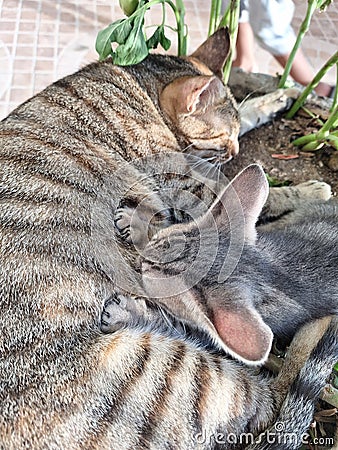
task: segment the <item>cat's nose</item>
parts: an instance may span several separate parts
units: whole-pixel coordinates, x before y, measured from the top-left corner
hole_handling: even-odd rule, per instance
[[[236,156],[239,152],[239,143],[237,138],[233,139],[230,139],[228,145],[228,152],[229,156]]]

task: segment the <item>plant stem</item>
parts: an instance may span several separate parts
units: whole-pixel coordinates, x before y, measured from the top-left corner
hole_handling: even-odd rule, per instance
[[[317,135],[315,134],[312,134],[308,135],[302,136],[294,140],[292,143],[297,146],[302,146],[310,142],[315,142],[317,139]]]
[[[219,28],[228,26],[229,25],[230,11],[230,4],[229,4],[226,10],[223,15],[219,24]]]
[[[209,36],[215,32],[217,28],[217,25],[219,18],[221,10],[221,0],[211,0],[211,4],[210,15],[209,23],[208,36]]]
[[[165,24],[166,16],[166,12],[165,3],[162,3],[162,24],[161,24],[164,28]]]
[[[305,101],[310,92],[316,87],[321,79],[332,66],[338,63],[338,51],[333,55],[329,59],[320,70],[313,79],[311,83],[305,88],[290,110],[285,116],[287,119],[291,119],[302,105]]]
[[[333,127],[334,129],[335,124],[338,119],[338,105],[336,105],[334,110],[331,113],[329,117],[325,123],[324,124],[320,131],[320,133],[328,133]]]
[[[185,11],[184,4],[183,0],[176,0],[176,5],[170,0],[151,0],[140,8],[136,9],[134,13],[129,16],[128,20],[132,21],[131,20],[138,15],[141,11],[149,9],[153,6],[160,3],[163,5],[166,3],[171,7],[175,16],[177,26],[178,40],[178,56],[186,55],[187,49],[187,42],[186,27],[184,21]]]
[[[334,108],[335,108],[338,103],[338,61],[336,64],[336,79],[335,90],[334,94],[333,103],[331,109],[332,112]]]
[[[230,16],[229,23],[230,45],[230,51],[223,72],[223,80],[225,84],[227,84],[230,74],[234,52],[235,50],[237,37],[238,27],[238,23],[240,8],[240,0],[230,0]]]
[[[338,104],[335,108],[331,113],[329,117],[318,132],[313,134],[302,136],[293,141],[293,144],[297,146],[302,146],[304,151],[312,151],[316,150],[326,142],[328,142],[336,148],[338,148],[338,138],[336,135],[338,131],[334,129],[338,120]]]
[[[288,76],[289,76],[295,56],[297,51],[300,46],[302,40],[309,28],[312,16],[317,6],[317,0],[308,0],[308,5],[306,14],[305,18],[302,23],[298,33],[296,41],[292,50],[289,57],[283,73],[279,83],[278,88],[284,88]]]
[[[182,56],[186,55],[187,51],[187,39],[186,26],[184,21],[185,13],[185,9],[183,0],[176,0],[176,7],[172,7],[176,18],[178,38],[178,56]]]

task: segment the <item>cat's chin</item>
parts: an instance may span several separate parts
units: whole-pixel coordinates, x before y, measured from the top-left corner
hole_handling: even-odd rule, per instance
[[[209,163],[216,166],[221,166],[232,160],[233,156],[235,156],[231,153],[227,153],[229,152],[224,153],[220,151],[210,150],[202,150],[195,148],[191,149],[190,147],[189,151],[189,155],[190,154],[197,157],[202,159],[207,163]]]

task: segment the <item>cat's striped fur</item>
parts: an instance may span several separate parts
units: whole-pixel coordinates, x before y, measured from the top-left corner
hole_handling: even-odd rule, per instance
[[[124,328],[141,334],[147,331],[153,335],[169,336],[176,340],[177,344],[184,341],[190,350],[199,348],[199,357],[194,361],[192,373],[185,353],[183,365],[178,364],[177,369],[180,373],[178,382],[184,381],[183,373],[187,370],[188,383],[181,386],[184,391],[173,389],[171,381],[165,384],[164,397],[160,394],[151,425],[151,433],[145,433],[149,441],[142,448],[217,448],[224,449],[241,448],[261,450],[265,449],[294,450],[299,448],[303,441],[307,440],[308,427],[312,421],[315,403],[329,376],[338,354],[338,318],[326,317],[303,326],[292,342],[281,370],[276,378],[264,373],[259,374],[259,370],[246,367],[226,356],[217,356],[207,336],[197,330],[191,331],[188,324],[183,324],[167,311],[163,310],[155,299],[150,302],[141,298],[133,299],[129,297],[118,296],[107,302],[102,321],[102,328],[108,333],[113,332],[118,335]],[[162,426],[169,417],[163,417],[168,398],[172,400],[176,391],[188,406],[189,412],[195,411],[199,426],[192,434],[196,437],[190,443],[183,440],[184,433],[178,435],[178,441],[173,435],[169,437],[171,446],[156,437],[165,435]],[[217,371],[227,392],[226,403],[222,391],[218,400],[213,399],[212,411],[220,409],[223,419],[216,433],[208,434],[207,428],[201,425],[202,417],[207,414],[206,399],[210,399],[211,391],[223,388],[214,384]],[[180,398],[176,398],[170,407],[177,418],[182,412],[174,406],[183,407]],[[197,388],[199,392],[197,404],[191,405],[192,394]],[[210,367],[219,365],[219,369],[214,372]],[[159,361],[163,361],[161,353],[158,354]],[[228,375],[223,379],[221,372]]]
[[[137,67],[119,68],[108,61],[93,64],[55,83],[13,111],[0,125],[0,261],[0,320],[1,326],[0,355],[0,449],[44,448],[71,449],[128,448],[130,442],[143,436],[133,435],[134,425],[125,420],[127,412],[144,427],[151,421],[152,403],[156,404],[156,391],[165,379],[173,378],[183,361],[200,374],[208,363],[218,386],[223,376],[218,361],[206,354],[206,363],[196,363],[204,354],[170,338],[124,331],[118,335],[104,336],[98,328],[104,300],[115,291],[117,284],[138,290],[139,280],[131,264],[136,256],[133,249],[120,245],[114,233],[114,213],[121,199],[126,197],[134,203],[161,187],[149,176],[138,170],[135,159],[163,152],[179,152],[190,144],[189,136],[176,133],[179,125],[161,110],[159,96],[165,85],[180,77],[207,85],[217,79],[202,62],[162,56],[151,56]],[[222,91],[224,105],[218,105],[224,118],[225,135],[234,126],[234,142],[239,127],[232,97],[226,87],[220,88],[219,81],[217,89]],[[159,196],[150,207],[164,209]],[[217,411],[212,422],[218,424],[220,415]],[[163,363],[155,371],[161,353]],[[129,441],[125,434],[127,428],[132,433]],[[226,54],[226,36],[222,35],[224,48]],[[142,390],[135,392],[142,379]],[[197,66],[209,74],[204,76]],[[148,392],[143,384],[148,381]]]
[[[176,441],[191,442],[190,432],[206,428],[210,434],[222,427],[229,411],[229,398],[237,398],[238,375],[227,371],[228,362],[170,337],[126,330],[114,335],[103,335],[99,329],[100,314],[105,299],[115,291],[117,284],[138,290],[139,280],[131,265],[135,257],[134,250],[119,244],[114,233],[114,213],[122,197],[136,203],[150,192],[158,191],[162,186],[137,168],[136,158],[169,151],[180,152],[192,143],[186,131],[181,131],[167,101],[168,114],[161,108],[159,95],[170,82],[183,77],[183,82],[197,80],[197,91],[205,93],[201,103],[203,108],[215,100],[218,117],[214,151],[223,159],[225,146],[236,142],[239,125],[232,97],[202,62],[201,58],[192,60],[161,56],[151,56],[138,66],[126,68],[115,67],[108,61],[93,64],[52,85],[13,111],[0,125],[0,231],[0,303],[1,307],[0,376],[0,449],[40,448],[77,449],[114,448],[142,448],[142,440],[147,443],[146,431],[155,419],[156,408],[162,410],[163,427],[167,430],[160,438],[172,447]],[[200,110],[198,112],[202,135],[196,127],[191,130],[200,143],[205,139],[210,147],[210,134],[206,135]],[[193,98],[186,92],[190,108],[196,108],[198,93],[192,85]],[[223,31],[221,54],[223,61],[227,52],[225,35]],[[182,398],[190,398],[191,410],[177,403]],[[163,209],[162,199],[156,198],[150,208]],[[209,83],[215,84],[215,94],[207,96]],[[151,173],[159,169],[138,164]],[[201,420],[196,410],[198,404],[204,412]],[[223,138],[219,125],[222,116],[224,127]],[[188,111],[190,123],[193,111]],[[221,402],[220,391],[225,395]]]
[[[166,177],[155,179],[151,175],[160,169],[133,159],[174,150],[184,167],[185,160],[181,152],[191,145],[200,150],[211,147],[209,104],[217,116],[214,155],[221,162],[237,150],[236,141],[239,125],[232,97],[203,63],[203,49],[193,60],[153,55],[135,67],[121,68],[113,66],[110,61],[93,64],[57,82],[16,109],[0,124],[0,325],[0,448],[6,450],[29,448],[40,449],[95,449],[198,448],[192,434],[203,431],[209,436],[245,427],[251,421],[264,424],[270,421],[274,407],[270,388],[264,379],[242,366],[181,339],[157,332],[122,330],[112,335],[103,335],[99,328],[100,313],[105,299],[114,293],[116,286],[143,291],[133,267],[136,252],[118,241],[114,233],[114,213],[122,198],[134,204],[150,193],[160,192]],[[183,87],[191,77],[197,77],[197,94],[185,96],[189,126],[185,129],[173,112],[169,99],[175,100],[171,91],[161,99],[159,95],[177,77],[183,78]],[[153,197],[149,209],[162,210],[166,221],[166,206],[159,197]],[[220,51],[222,63],[228,50],[223,36]],[[198,114],[198,128],[191,121],[195,109]],[[201,448],[217,447],[212,440],[211,445],[201,444]],[[203,112],[207,113],[207,121],[203,122]],[[193,138],[187,132],[192,126]]]

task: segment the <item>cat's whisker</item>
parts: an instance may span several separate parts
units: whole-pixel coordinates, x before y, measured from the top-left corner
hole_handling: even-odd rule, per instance
[[[207,157],[208,158],[202,157],[196,157],[196,161],[191,165],[191,168],[194,169],[197,167],[201,166],[206,165],[209,163],[212,163],[217,159],[217,155],[213,155],[215,156]]]
[[[183,148],[182,152],[186,152],[189,148],[193,147],[195,145],[192,143],[188,145],[184,148]]]
[[[179,332],[173,323],[169,318],[167,314],[164,309],[160,306],[159,305],[159,310],[161,315],[167,324],[170,328],[175,330],[178,334]]]
[[[243,103],[244,105],[246,101],[253,97],[254,94],[260,91],[260,90],[258,87],[257,89],[252,91],[245,96],[239,104],[238,102],[238,110],[239,110],[243,107]]]

